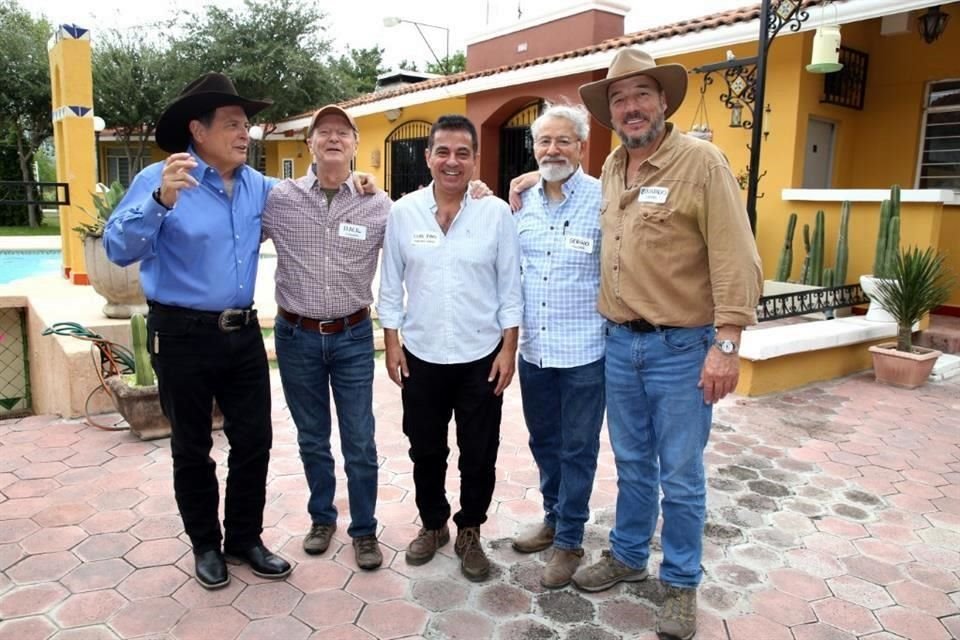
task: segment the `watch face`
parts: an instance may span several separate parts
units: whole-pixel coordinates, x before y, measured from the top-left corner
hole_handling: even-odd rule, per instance
[[[734,342],[730,340],[721,340],[716,343],[721,352],[727,354],[731,354],[735,352],[736,346]]]

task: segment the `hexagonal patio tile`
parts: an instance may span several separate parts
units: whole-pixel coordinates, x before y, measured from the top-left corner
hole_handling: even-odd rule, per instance
[[[270,582],[270,583],[251,585],[244,590],[234,603],[235,607],[251,619],[268,617],[285,616],[291,613],[303,597],[303,593],[284,582]]]
[[[402,598],[407,591],[408,579],[389,569],[382,569],[375,571],[359,571],[355,572],[346,586],[346,590],[366,602],[374,602]]]
[[[33,520],[42,527],[54,527],[78,524],[93,514],[94,510],[90,505],[80,502],[69,502],[71,503],[59,504],[44,509],[40,511],[33,516]]]
[[[142,542],[125,554],[124,559],[134,566],[139,568],[173,564],[190,551],[190,547],[178,539],[162,539]]]
[[[787,626],[791,626],[815,622],[817,618],[808,603],[804,600],[775,589],[770,589],[755,593],[751,600],[754,608],[754,612],[771,620]]]
[[[114,590],[108,589],[73,595],[69,596],[51,615],[59,626],[64,628],[79,627],[105,623],[120,609],[126,604],[127,600]]]
[[[80,558],[86,562],[116,558],[120,558],[136,546],[138,542],[134,537],[124,532],[92,535],[78,545],[74,551]]]
[[[828,585],[837,597],[857,604],[868,609],[874,610],[894,604],[893,600],[883,588],[852,576],[845,575],[828,580]]]
[[[131,600],[155,598],[172,595],[177,589],[187,581],[188,576],[175,566],[168,566],[152,567],[136,570],[123,581],[117,588],[120,593]]]
[[[0,621],[0,640],[22,640],[26,639],[35,640],[45,640],[53,635],[57,630],[53,623],[44,617],[39,616],[29,617],[6,621]]]
[[[34,533],[22,540],[20,544],[28,554],[33,554],[65,551],[75,546],[81,541],[87,538],[87,533],[80,527],[72,525],[57,527],[48,527]]]
[[[428,615],[426,611],[420,607],[404,601],[392,601],[381,603],[373,603],[365,607],[357,623],[362,628],[378,638],[386,639],[397,638],[417,634],[422,634],[426,626]]]
[[[957,609],[948,596],[943,592],[913,581],[909,580],[887,586],[887,590],[897,603],[905,607],[920,611],[936,617],[941,617],[956,613]]]
[[[152,635],[165,636],[172,629],[185,613],[186,609],[170,597],[162,597],[129,602],[110,620],[109,625],[122,637],[127,638]]]
[[[3,521],[3,525],[0,528],[0,544],[13,543],[21,540],[38,531],[39,527],[33,520],[21,518]]]
[[[311,630],[300,621],[290,617],[278,617],[251,621],[236,640],[263,640],[269,638],[274,638],[286,640],[304,640],[310,636]]]
[[[338,591],[332,591],[306,594],[293,611],[293,615],[315,629],[350,624],[355,622],[364,604],[361,600],[347,593]]]
[[[206,640],[232,640],[238,636],[249,623],[248,619],[232,607],[228,606],[205,608],[195,608],[186,613],[172,630],[171,637],[183,640],[201,639]]]
[[[74,593],[113,588],[119,584],[134,571],[133,567],[119,557],[107,560],[83,563],[61,579],[62,583]]]
[[[836,598],[829,598],[813,603],[813,607],[817,614],[819,620],[839,629],[846,631],[859,637],[882,630],[874,614],[868,609],[854,603]]]
[[[41,583],[12,589],[0,597],[0,620],[27,616],[37,614],[41,614],[69,595],[68,591],[57,583]]]
[[[42,582],[50,582],[58,580],[80,564],[76,556],[69,552],[64,551],[58,552],[28,556],[6,571],[12,581],[19,584]]]
[[[411,591],[413,602],[434,612],[444,611],[457,608],[465,604],[470,592],[467,586],[449,578],[415,580]]]
[[[470,610],[458,609],[445,612],[432,617],[429,624],[429,629],[432,635],[450,640],[469,640],[473,638],[491,638],[495,628],[494,622],[488,617],[476,611]]]

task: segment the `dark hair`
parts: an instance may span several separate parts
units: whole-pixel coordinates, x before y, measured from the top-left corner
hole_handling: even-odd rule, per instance
[[[189,129],[189,122],[196,120],[206,129],[209,129],[212,125],[215,119],[217,108],[215,108],[188,119],[188,131]],[[194,138],[191,131],[189,133],[189,141],[192,145],[194,142]]]
[[[469,133],[471,138],[473,151],[476,153],[478,149],[478,142],[476,129],[473,123],[467,117],[457,114],[441,115],[432,126],[428,137],[427,146],[428,150],[432,150],[436,132],[441,130],[450,131],[465,131]]]

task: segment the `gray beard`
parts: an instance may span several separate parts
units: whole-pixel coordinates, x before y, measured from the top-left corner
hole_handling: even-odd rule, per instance
[[[638,136],[632,136],[626,135],[620,128],[615,130],[623,145],[629,149],[637,149],[645,147],[651,144],[662,134],[665,129],[665,120],[661,114],[655,119],[651,121],[651,125],[647,132]]]
[[[553,164],[541,165],[540,170],[541,177],[548,182],[561,182],[567,179],[575,172],[576,168],[567,160],[561,167]]]

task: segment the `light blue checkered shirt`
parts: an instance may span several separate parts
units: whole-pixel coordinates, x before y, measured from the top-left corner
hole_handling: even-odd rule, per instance
[[[562,186],[564,200],[551,210],[542,183],[525,193],[517,221],[520,240],[524,310],[520,339],[520,355],[529,363],[546,368],[567,368],[589,364],[604,355],[604,318],[596,311],[600,281],[600,218],[601,192],[600,181],[579,169]]]

